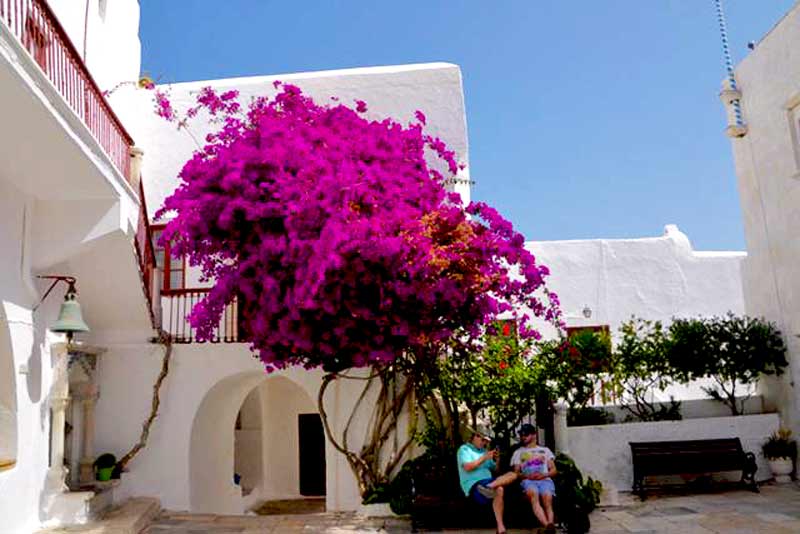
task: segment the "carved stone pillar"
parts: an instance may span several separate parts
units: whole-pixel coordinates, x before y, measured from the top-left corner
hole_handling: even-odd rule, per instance
[[[83,424],[83,432],[82,455],[80,462],[80,481],[82,485],[89,484],[93,482],[95,478],[93,465],[95,460],[94,451],[95,419],[95,406],[98,395],[95,393],[88,396],[82,400],[83,414],[82,420]]]
[[[50,466],[47,477],[47,484],[51,492],[62,492],[67,491],[66,480],[66,470],[64,466],[64,455],[66,410],[69,404],[68,363],[69,354],[66,343],[58,343],[51,346],[51,357],[54,363],[52,385],[49,396],[49,403],[51,415]]]
[[[48,478],[52,489],[57,489],[61,491],[66,491],[67,487],[65,483],[66,477],[66,470],[64,467],[64,434],[66,418],[65,413],[69,403],[69,397],[51,397],[50,401],[52,430],[51,435],[51,464],[48,474]]]

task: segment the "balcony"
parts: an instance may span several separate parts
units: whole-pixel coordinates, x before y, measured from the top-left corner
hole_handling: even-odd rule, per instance
[[[162,327],[165,332],[171,335],[174,343],[198,343],[195,330],[190,324],[187,318],[193,307],[204,298],[209,289],[205,288],[174,290],[162,293],[161,298],[163,313]],[[241,343],[247,340],[240,322],[238,301],[235,297],[234,300],[226,306],[212,337],[208,342],[215,343]]]
[[[133,141],[113,111],[89,72],[71,41],[45,0],[0,0],[0,21],[25,49],[55,90],[61,95],[68,106],[83,122],[118,172],[131,184],[132,180],[130,169],[130,151]]]

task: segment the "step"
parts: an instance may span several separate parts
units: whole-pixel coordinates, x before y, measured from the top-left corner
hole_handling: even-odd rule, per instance
[[[161,508],[159,500],[155,498],[138,497],[127,500],[119,506],[112,509],[102,519],[93,521],[84,525],[54,528],[41,530],[35,534],[139,534],[143,532],[160,512]]]
[[[113,480],[106,482],[96,481],[94,487],[94,497],[88,503],[88,508],[89,517],[93,520],[97,520],[101,519],[112,509],[114,502],[114,488],[119,484],[119,480]]]

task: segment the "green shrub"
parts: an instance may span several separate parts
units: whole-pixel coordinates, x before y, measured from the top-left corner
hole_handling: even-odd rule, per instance
[[[788,429],[782,428],[771,435],[768,439],[762,446],[762,451],[766,459],[789,458],[796,459],[797,455],[797,442],[791,438],[792,431]]]
[[[590,527],[589,515],[597,506],[602,488],[602,483],[589,477],[585,480],[572,458],[562,453],[556,455],[555,463],[558,474],[553,478],[556,488],[556,497],[554,501],[556,519],[563,523],[569,534],[581,534],[589,531]]]
[[[614,423],[615,418],[614,414],[604,409],[585,406],[577,406],[569,409],[567,416],[567,422],[568,426],[587,426],[602,425]]]
[[[754,385],[762,375],[780,375],[787,365],[786,350],[780,331],[772,324],[762,319],[735,315],[730,313],[723,317],[692,319],[676,319],[669,328],[670,338],[669,356],[674,365],[687,380],[708,377],[713,378],[716,385],[712,387],[705,387],[704,391],[714,399],[727,405],[734,416],[744,413],[744,404],[750,396],[750,386]],[[741,385],[747,387],[746,394],[742,395]]]

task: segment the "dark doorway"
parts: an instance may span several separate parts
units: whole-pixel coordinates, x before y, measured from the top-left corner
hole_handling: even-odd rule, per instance
[[[298,414],[299,451],[299,493],[304,496],[322,496],[326,494],[325,438],[321,420],[319,414]]]

